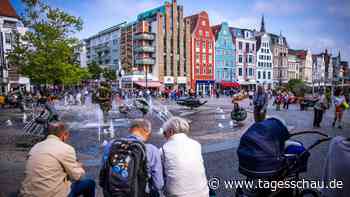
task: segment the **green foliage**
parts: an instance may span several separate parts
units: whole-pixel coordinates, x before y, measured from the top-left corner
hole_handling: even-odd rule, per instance
[[[297,79],[292,79],[288,81],[288,85],[287,86],[290,91],[293,92],[294,95],[298,97],[304,97],[304,96],[306,89],[305,83],[301,80]]]
[[[116,71],[114,70],[109,69],[105,68],[103,71],[103,77],[108,80],[116,80]]]
[[[29,77],[32,82],[39,84],[61,84],[68,85],[78,83],[83,77],[87,77],[88,73],[86,69],[82,69],[75,63],[74,48],[72,48],[78,44],[78,40],[71,36],[72,34],[82,29],[82,19],[74,17],[57,8],[52,8],[40,0],[22,0],[25,8],[24,14],[22,17],[23,24],[29,29],[24,35],[17,35],[13,49],[9,54],[9,64],[20,65],[20,69],[21,73]]]
[[[94,60],[92,63],[88,65],[88,70],[90,74],[91,79],[99,79],[101,74],[102,72],[103,74],[103,70],[99,65],[98,66]]]

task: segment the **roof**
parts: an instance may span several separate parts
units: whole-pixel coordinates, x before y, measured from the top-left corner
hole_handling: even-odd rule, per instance
[[[200,17],[205,17],[209,19],[208,13],[205,11],[201,11],[200,13],[189,16],[184,18],[185,22],[186,20],[190,20],[190,29],[191,33],[193,33],[197,25],[198,19]]]
[[[270,35],[272,44],[274,45],[274,44],[278,43],[279,37],[281,37],[277,35],[272,33],[267,33]],[[288,47],[288,44],[286,38],[283,36],[282,35],[283,39],[284,46]]]
[[[0,0],[0,16],[4,16],[9,17],[18,18],[19,20],[19,17],[9,1],[10,0]]]
[[[219,39],[218,38],[218,35],[221,30],[221,26],[223,25],[220,24],[218,25],[216,25],[211,27],[212,31],[215,36],[215,40]]]
[[[288,49],[288,54],[294,55],[296,56],[300,59],[306,59],[307,53],[307,51],[306,50],[302,50]]]
[[[192,15],[184,18],[184,20],[189,20],[190,22],[190,31],[192,34],[196,26],[198,18],[199,18],[199,14],[194,14],[196,15]]]

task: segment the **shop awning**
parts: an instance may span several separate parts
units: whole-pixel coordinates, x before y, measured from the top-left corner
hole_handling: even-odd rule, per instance
[[[161,85],[162,84],[158,81],[147,81],[147,87],[152,88],[159,88]],[[142,87],[146,87],[146,81],[142,80],[143,81],[135,81],[134,83]]]
[[[240,84],[236,82],[221,81],[221,86],[223,87],[232,88],[236,88],[240,87]]]

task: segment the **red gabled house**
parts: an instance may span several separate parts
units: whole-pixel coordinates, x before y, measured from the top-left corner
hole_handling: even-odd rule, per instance
[[[191,89],[197,92],[197,94],[212,95],[215,83],[214,75],[215,77],[215,46],[214,48],[215,40],[215,36],[212,31],[209,20],[208,13],[203,11],[197,14],[184,18],[186,24],[190,24],[190,73],[190,81]]]

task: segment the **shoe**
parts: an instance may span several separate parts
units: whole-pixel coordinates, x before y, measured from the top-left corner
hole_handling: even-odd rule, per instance
[[[338,126],[338,129],[342,129],[342,126]]]
[[[332,125],[332,127],[335,127],[335,122],[333,122]]]

